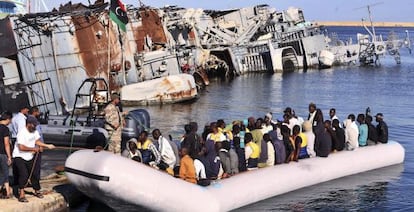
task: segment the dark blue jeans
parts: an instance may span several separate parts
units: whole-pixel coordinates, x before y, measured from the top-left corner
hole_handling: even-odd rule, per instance
[[[4,183],[9,182],[9,178],[8,180],[9,174],[9,168],[7,163],[8,157],[7,159],[7,155],[3,154],[0,154],[0,187],[3,186]]]

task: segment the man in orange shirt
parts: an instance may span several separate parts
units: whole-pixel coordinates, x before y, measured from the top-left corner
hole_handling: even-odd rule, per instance
[[[180,153],[181,159],[179,173],[179,177],[184,180],[188,182],[196,184],[197,183],[195,169],[193,159],[188,155],[189,151],[186,147],[182,147]]]

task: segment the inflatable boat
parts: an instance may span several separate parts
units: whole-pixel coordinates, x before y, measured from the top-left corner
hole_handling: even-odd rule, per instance
[[[159,211],[227,211],[235,209],[278,195],[302,188],[343,177],[392,165],[403,163],[405,155],[405,150],[398,142],[390,141],[389,143],[359,148],[353,151],[343,151],[331,154],[326,158],[315,157],[272,167],[263,168],[258,170],[241,173],[226,179],[216,181],[207,187],[203,187],[189,183],[134,161],[106,152],[95,152],[91,150],[81,150],[74,153],[66,160],[65,168],[68,179],[81,191],[88,196],[104,203],[118,211],[136,211],[138,207]]]

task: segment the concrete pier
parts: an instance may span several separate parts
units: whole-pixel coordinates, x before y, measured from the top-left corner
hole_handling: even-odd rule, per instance
[[[42,188],[42,193],[44,194],[44,198],[40,199],[32,195],[33,189],[31,188],[26,188],[26,197],[29,202],[25,203],[18,202],[18,196],[15,188],[15,196],[10,199],[0,199],[0,212],[48,212],[63,211],[67,211],[67,204],[63,196],[59,193],[53,190],[53,186],[54,187],[58,185],[64,184],[68,182],[66,176],[62,175],[52,175],[45,179],[40,181]]]

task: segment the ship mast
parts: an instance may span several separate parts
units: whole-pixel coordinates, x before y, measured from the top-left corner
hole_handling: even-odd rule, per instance
[[[373,22],[371,10],[371,7],[376,6],[384,3],[382,2],[378,2],[376,3],[367,5],[362,7],[356,8],[357,9],[367,8],[369,17],[369,19],[371,27],[371,31],[370,32],[367,28],[367,31],[371,34],[372,38],[372,42],[375,42],[376,40],[376,35],[375,28]],[[362,20],[364,20],[363,18]]]

